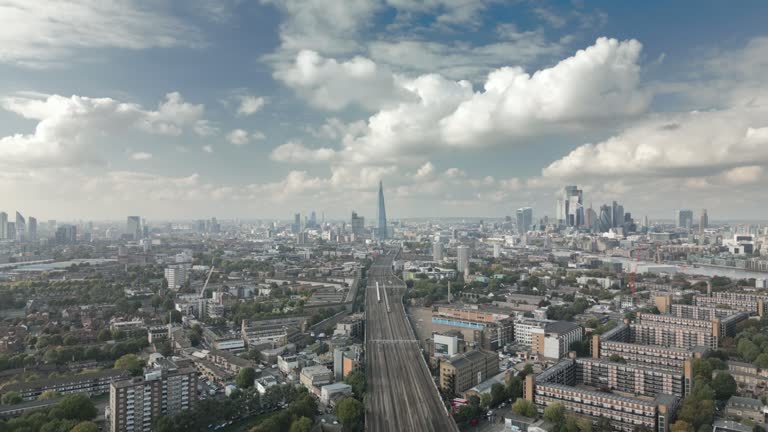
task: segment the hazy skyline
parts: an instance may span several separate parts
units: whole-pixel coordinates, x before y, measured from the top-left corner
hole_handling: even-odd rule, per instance
[[[22,2],[13,0],[0,4],[0,143],[0,211],[47,219],[122,219],[132,213],[151,219],[243,218],[290,218],[296,211],[325,213],[328,218],[347,218],[353,209],[374,222],[378,181],[383,180],[389,218],[514,215],[516,207],[533,206],[535,218],[554,214],[556,194],[568,183],[583,187],[585,206],[620,200],[635,217],[670,219],[675,208],[708,209],[711,220],[762,219],[768,208],[765,184],[768,161],[768,34],[763,30],[768,3],[748,0],[736,8],[722,2],[645,2],[630,5],[611,2],[516,2],[444,0],[417,2],[402,0],[171,1],[106,3],[92,0]]]

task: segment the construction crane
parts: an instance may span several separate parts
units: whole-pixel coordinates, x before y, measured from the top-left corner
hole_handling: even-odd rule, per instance
[[[201,289],[198,295],[199,298],[204,298],[204,294],[207,287],[209,283],[211,277],[214,270],[214,266],[213,263],[212,263],[204,284]]]

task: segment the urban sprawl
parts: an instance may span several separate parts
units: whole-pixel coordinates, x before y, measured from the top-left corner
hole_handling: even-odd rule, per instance
[[[765,432],[768,409],[768,225],[710,220],[706,210],[670,209],[669,220],[642,219],[615,201],[593,208],[576,185],[562,188],[553,216],[537,217],[534,208],[524,207],[504,218],[387,219],[384,189],[380,183],[374,223],[352,210],[349,220],[327,220],[322,212],[296,213],[289,221],[219,219],[157,222],[130,215],[124,222],[53,221],[0,213],[0,432],[250,431],[254,432],[367,431],[650,432]]]

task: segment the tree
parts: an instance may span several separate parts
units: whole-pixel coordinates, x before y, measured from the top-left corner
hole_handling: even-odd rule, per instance
[[[250,388],[254,386],[254,382],[256,378],[256,373],[254,369],[250,367],[245,368],[241,369],[236,378],[236,383],[238,387],[243,389]]]
[[[355,399],[348,397],[339,402],[335,410],[336,415],[344,426],[345,430],[353,430],[359,423],[362,417],[363,411],[362,403]]]
[[[536,417],[536,409],[533,403],[525,399],[517,399],[513,404],[511,408],[513,412],[519,415],[527,417]]]
[[[679,420],[672,424],[670,428],[671,432],[691,432],[693,429],[691,425],[685,421],[683,420]]]
[[[85,421],[93,419],[97,414],[97,410],[92,401],[85,394],[79,393],[65,396],[55,407],[61,418],[66,419]]]
[[[344,382],[352,387],[353,392],[355,396],[359,399],[361,399],[366,389],[366,384],[365,375],[362,370],[357,369],[352,371],[344,378]]]
[[[523,377],[527,376],[528,375],[533,374],[534,370],[533,369],[533,365],[528,363],[524,366],[522,373],[521,373]]]
[[[290,429],[290,432],[310,432],[313,424],[309,418],[305,417],[300,417],[292,422]]]
[[[130,372],[133,376],[137,376],[141,374],[143,368],[142,361],[134,354],[126,354],[117,359],[114,364],[114,368],[126,370]]]
[[[489,409],[492,402],[492,398],[490,394],[488,393],[483,393],[480,397],[480,406],[484,409]]]
[[[692,364],[693,374],[695,378],[702,378],[706,380],[710,380],[712,376],[712,365],[707,359],[697,358],[692,359]]]
[[[725,400],[731,397],[736,392],[737,384],[735,380],[731,374],[725,372],[721,372],[716,375],[711,384],[712,389],[715,391],[716,398],[719,400]]]
[[[593,430],[596,432],[612,432],[613,428],[611,423],[609,419],[601,416],[598,420]]]
[[[566,407],[561,403],[557,402],[549,405],[545,407],[543,414],[544,419],[553,423],[558,424],[562,423],[565,418],[566,412]]]
[[[17,392],[13,391],[9,391],[4,394],[0,400],[1,401],[3,405],[14,405],[19,403],[23,401],[21,397]]]
[[[105,342],[111,340],[112,336],[112,334],[110,330],[105,328],[98,332],[97,339],[100,342]]]
[[[490,404],[494,406],[502,402],[506,397],[506,393],[505,389],[503,385],[499,383],[492,384],[490,395],[492,400]]]
[[[55,391],[51,390],[47,390],[43,392],[42,392],[40,396],[39,395],[38,400],[42,401],[54,399],[59,397],[61,395]]]
[[[609,361],[612,362],[624,364],[626,364],[626,360],[621,356],[617,354],[613,354],[609,356]]]
[[[71,432],[97,432],[99,431],[98,426],[94,423],[90,421],[85,421],[78,424],[72,429],[71,428]]]
[[[519,377],[513,376],[507,379],[506,393],[506,397],[514,402],[518,398],[522,397],[524,385],[522,380]]]
[[[768,353],[763,353],[759,355],[758,355],[754,361],[753,363],[756,367],[763,368],[768,368]]]

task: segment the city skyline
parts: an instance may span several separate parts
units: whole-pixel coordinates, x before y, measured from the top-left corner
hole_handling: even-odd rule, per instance
[[[631,8],[607,2],[530,4],[429,2],[421,5],[395,1],[360,0],[347,7],[334,7],[334,2],[208,2],[150,5],[132,1],[102,7],[86,0],[79,14],[63,5],[11,1],[0,10],[0,17],[18,24],[0,34],[5,51],[0,57],[0,179],[3,207],[55,219],[120,219],[131,213],[152,219],[207,218],[285,218],[296,208],[324,209],[329,218],[346,218],[353,208],[375,220],[377,182],[388,184],[388,207],[393,218],[434,216],[502,217],[528,205],[539,215],[553,215],[552,203],[564,184],[578,184],[587,197],[584,203],[630,202],[636,214],[665,219],[677,208],[707,208],[718,219],[761,219],[766,210],[762,185],[766,166],[765,83],[768,42],[760,19],[768,10],[766,3],[752,1],[739,8],[708,4],[648,2]],[[677,20],[655,19],[650,27],[642,17],[668,16],[673,11]]]

